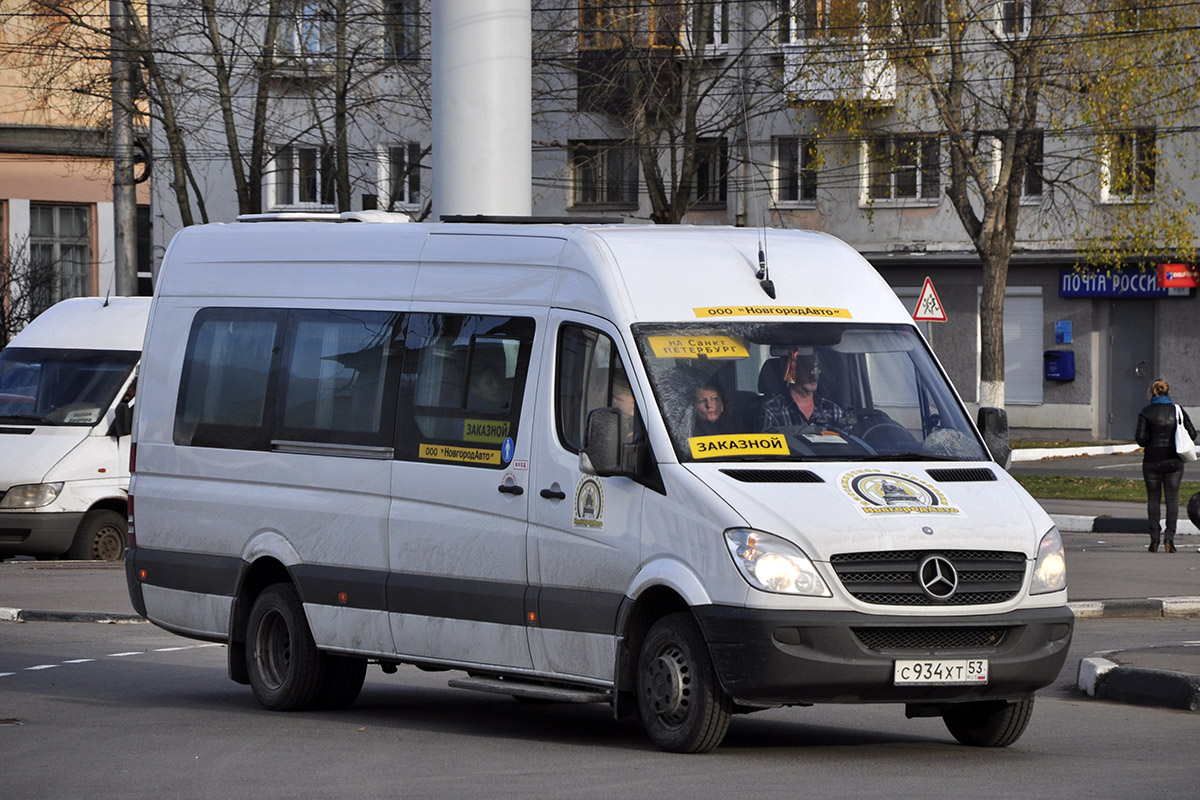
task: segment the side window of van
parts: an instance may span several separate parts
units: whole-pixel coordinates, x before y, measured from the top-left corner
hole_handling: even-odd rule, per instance
[[[388,393],[394,396],[398,365],[389,372],[392,347],[401,315],[393,312],[320,311],[294,310],[289,315],[281,372],[281,412],[277,439],[289,441],[360,445],[391,446],[394,413],[383,414]]]
[[[397,456],[409,460],[462,463],[494,468],[506,468],[504,442],[511,437],[515,442],[534,332],[534,321],[528,318],[495,316],[412,313],[407,316]]]
[[[193,323],[187,346],[175,422],[174,440],[177,445],[242,449],[265,449],[269,446],[273,398],[273,376],[277,369],[286,312],[281,310],[229,308],[212,308],[199,311]]]
[[[556,418],[560,441],[565,448],[576,453],[581,450],[587,415],[596,408],[617,406],[625,416],[635,416],[635,430],[640,430],[637,411],[627,374],[614,344],[608,336],[593,329],[572,325],[565,325],[560,329],[557,362],[556,389]]]

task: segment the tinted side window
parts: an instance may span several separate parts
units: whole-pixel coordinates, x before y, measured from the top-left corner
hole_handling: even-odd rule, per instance
[[[265,449],[269,446],[273,400],[273,376],[277,369],[285,312],[276,310],[246,309],[202,309],[194,320],[187,347],[175,423],[174,440],[177,445],[245,449]]]
[[[405,359],[397,452],[398,457],[410,460],[463,463],[502,469],[511,461],[511,450],[504,450],[508,438],[515,442],[534,332],[533,319],[492,316],[413,313],[407,316],[405,339]]]
[[[289,441],[384,446],[391,446],[394,413],[384,414],[385,397],[395,392],[389,381],[394,381],[398,368],[388,369],[392,354],[392,345],[401,315],[392,312],[306,311],[290,311],[281,374],[281,409],[278,439]]]
[[[559,438],[564,447],[572,452],[580,452],[588,413],[597,408],[615,406],[626,416],[635,416],[635,429],[641,431],[640,423],[626,371],[611,339],[604,334],[592,329],[565,324],[560,330],[557,363],[556,388],[556,415]]]

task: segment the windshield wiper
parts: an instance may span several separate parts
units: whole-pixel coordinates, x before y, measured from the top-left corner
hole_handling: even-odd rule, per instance
[[[16,414],[14,415],[0,415],[0,421],[23,422],[29,422],[39,424],[55,425],[56,423],[45,417],[39,415],[27,414]]]
[[[906,453],[888,454],[879,454],[872,456],[867,456],[852,460],[869,462],[890,461],[948,461],[971,460],[948,455],[935,455],[923,453],[907,452]]]

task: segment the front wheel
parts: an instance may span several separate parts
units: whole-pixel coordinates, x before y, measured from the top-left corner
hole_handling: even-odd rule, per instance
[[[1025,700],[1009,703],[1001,701],[965,703],[948,708],[943,714],[943,721],[950,733],[962,744],[980,747],[1006,747],[1017,741],[1025,730],[1030,720],[1035,700],[1031,697]]]
[[[67,554],[67,559],[80,560],[118,561],[124,559],[127,533],[127,519],[117,512],[105,509],[97,509],[87,512],[83,517]]]
[[[702,632],[690,614],[678,613],[663,618],[652,626],[640,651],[638,662],[637,687],[639,709],[644,727],[652,741],[663,750],[680,753],[701,753],[710,751],[718,746],[727,732],[733,705],[719,684]]]
[[[248,621],[246,645],[246,664],[251,686],[256,697],[263,706],[271,710],[284,711],[302,710],[315,705],[325,683],[325,663],[313,640],[298,593],[292,585],[280,583],[267,588],[255,599]]]

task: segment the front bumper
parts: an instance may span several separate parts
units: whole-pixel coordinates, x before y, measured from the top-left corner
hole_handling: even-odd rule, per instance
[[[52,557],[61,555],[68,550],[83,516],[83,512],[59,512],[39,513],[18,511],[14,512],[0,512],[0,558],[19,555]]]
[[[932,703],[1021,698],[1055,681],[1064,664],[1073,632],[1074,615],[1066,606],[978,616],[900,617],[844,612],[792,612],[711,605],[692,608],[707,640],[721,685],[733,699],[751,704],[852,703]],[[895,686],[892,679],[895,659],[987,658],[990,678],[984,686]],[[958,639],[973,642],[968,647],[908,645],[928,639],[951,643]],[[980,645],[979,640],[995,639],[995,644]]]

